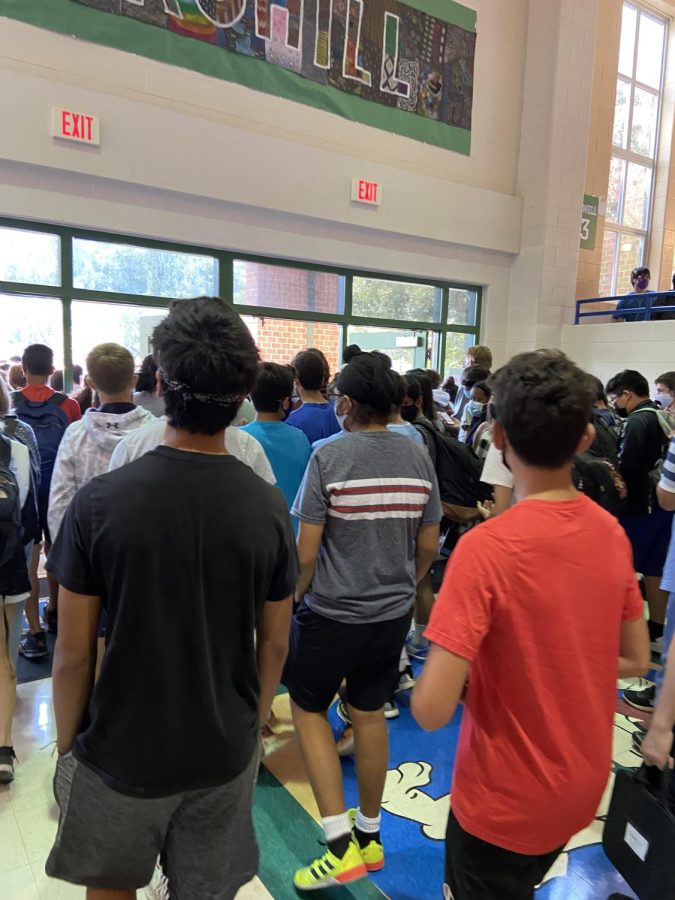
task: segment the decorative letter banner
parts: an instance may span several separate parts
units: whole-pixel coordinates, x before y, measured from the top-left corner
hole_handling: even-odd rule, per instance
[[[275,0],[50,0],[47,4],[14,0],[0,0],[0,16],[12,17],[42,27],[207,74],[341,115],[346,118],[469,155],[473,91],[473,74],[476,37],[476,12],[449,0]]]

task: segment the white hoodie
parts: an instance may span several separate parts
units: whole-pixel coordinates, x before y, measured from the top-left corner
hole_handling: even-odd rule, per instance
[[[78,490],[96,476],[106,473],[114,450],[126,435],[157,419],[152,413],[140,406],[125,413],[109,413],[88,409],[81,420],[75,422],[68,427],[61,441],[54,466],[49,499],[48,522],[51,540],[55,540],[69,504]]]

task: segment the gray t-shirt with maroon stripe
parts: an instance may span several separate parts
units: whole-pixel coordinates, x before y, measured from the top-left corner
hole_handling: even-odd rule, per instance
[[[427,451],[403,435],[384,432],[357,432],[321,447],[312,456],[292,511],[303,522],[325,525],[314,577],[305,601],[317,614],[345,623],[362,623],[395,619],[409,612],[415,600],[415,539],[419,525],[438,523],[442,516],[439,493],[435,473]]]

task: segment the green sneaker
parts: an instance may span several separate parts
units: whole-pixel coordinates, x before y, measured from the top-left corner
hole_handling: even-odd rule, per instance
[[[359,848],[362,859],[368,872],[373,872],[380,871],[384,866],[384,853],[382,843],[372,840],[365,848],[361,848],[356,839],[354,839]],[[354,831],[357,814],[357,809],[353,808],[348,811],[352,831]]]
[[[352,839],[349,844],[347,850],[341,859],[337,857],[329,850],[321,857],[316,859],[308,866],[297,870],[294,877],[294,886],[301,891],[311,891],[348,883],[358,880],[367,876],[367,868],[361,856],[360,850],[356,841]]]

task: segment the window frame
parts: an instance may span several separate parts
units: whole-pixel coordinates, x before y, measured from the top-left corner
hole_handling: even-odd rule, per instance
[[[63,226],[0,216],[0,227],[53,234],[59,237],[61,284],[57,286],[23,282],[0,281],[0,294],[56,297],[62,302],[65,389],[72,388],[72,302],[82,301],[162,308],[169,308],[174,298],[128,293],[75,288],[73,284],[73,239],[84,239],[214,257],[218,264],[218,294],[229,302],[240,314],[258,318],[286,319],[314,323],[333,323],[341,326],[343,345],[350,326],[364,325],[410,331],[428,331],[433,345],[433,335],[437,335],[436,358],[431,360],[431,367],[444,371],[445,365],[447,334],[456,333],[474,336],[474,343],[479,343],[483,295],[482,285],[398,275],[375,271],[307,263],[303,261],[231,251],[213,247],[139,237],[126,234]],[[328,313],[234,303],[234,260],[334,274],[340,277],[344,298],[342,313]],[[441,291],[440,322],[376,318],[354,315],[352,311],[353,278],[363,278],[433,287]],[[476,294],[475,325],[448,325],[449,290],[470,291]]]
[[[655,188],[662,120],[663,100],[669,29],[669,19],[638,3],[623,1],[622,14],[626,7],[636,10],[636,25],[633,46],[633,63],[630,77],[619,71],[618,62],[615,81],[629,85],[628,115],[626,125],[625,149],[614,144],[614,121],[612,128],[612,138],[610,160],[610,174],[613,160],[617,159],[624,162],[624,172],[619,199],[616,223],[605,218],[604,233],[611,232],[617,235],[616,246],[613,254],[610,296],[618,295],[617,282],[622,234],[642,239],[642,254],[638,265],[644,265],[648,251],[653,221]],[[637,80],[637,72],[640,32],[643,16],[659,22],[664,28],[660,80],[658,89]],[[651,172],[645,228],[640,229],[623,223],[629,163],[648,168]],[[652,157],[639,154],[631,150],[635,96],[638,89],[656,97],[656,125],[654,139],[654,151]],[[604,260],[601,252],[601,272]],[[616,96],[615,92],[615,117],[616,113]]]

